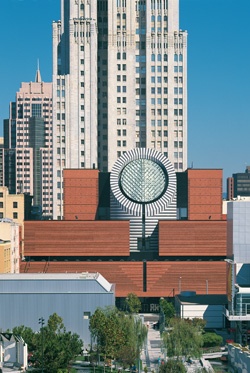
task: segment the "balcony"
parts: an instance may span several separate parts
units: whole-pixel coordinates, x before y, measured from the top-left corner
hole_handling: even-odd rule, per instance
[[[250,313],[246,313],[248,312],[242,310],[241,312],[237,311],[235,311],[233,312],[226,309],[225,308],[224,313],[226,317],[229,321],[250,321]]]

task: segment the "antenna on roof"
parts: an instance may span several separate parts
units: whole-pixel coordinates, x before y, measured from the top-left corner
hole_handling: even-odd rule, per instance
[[[40,83],[42,82],[41,76],[39,63],[39,59],[37,59],[37,69],[35,78],[35,82]]]

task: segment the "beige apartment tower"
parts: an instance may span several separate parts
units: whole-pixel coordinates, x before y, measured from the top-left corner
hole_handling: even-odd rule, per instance
[[[187,32],[179,30],[179,0],[174,0],[61,0],[61,21],[53,23],[53,76],[54,134],[53,138],[54,154],[54,164],[53,215],[55,219],[63,219],[62,193],[63,187],[63,168],[96,168],[110,172],[116,160],[123,154],[135,148],[153,148],[167,156],[174,167],[175,171],[184,171],[187,167]]]
[[[9,119],[4,120],[4,185],[8,187],[10,194],[14,194],[25,193],[33,196],[33,205],[39,206],[39,210],[45,219],[52,218],[53,203],[52,186],[53,180],[52,159],[52,82],[42,82],[40,71],[38,66],[34,81],[30,82],[22,82],[19,90],[16,94],[16,101],[10,103]]]

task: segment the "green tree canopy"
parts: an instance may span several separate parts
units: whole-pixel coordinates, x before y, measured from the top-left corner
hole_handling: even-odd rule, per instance
[[[181,361],[173,359],[167,359],[169,360],[165,363],[160,365],[159,369],[159,373],[185,373],[186,371],[186,369],[184,365]]]
[[[24,326],[14,327],[13,332],[21,336],[28,345],[28,350],[33,353],[34,366],[41,369],[42,365],[45,373],[57,373],[59,369],[67,369],[69,362],[76,358],[82,351],[83,343],[77,334],[66,331],[62,318],[55,313],[49,317],[47,324],[41,328],[39,333],[34,333],[31,328],[28,328]]]
[[[12,333],[13,331],[13,334],[21,336],[26,344],[27,344],[29,353],[30,352],[32,352],[35,350],[36,346],[36,336],[32,329],[23,325],[15,327],[14,326]]]
[[[221,346],[223,342],[223,337],[211,332],[207,332],[202,335],[203,339],[203,347],[208,347]]]
[[[187,357],[198,358],[201,356],[202,352],[201,348],[203,341],[201,333],[199,329],[195,326],[185,320],[176,318],[170,320],[169,326],[173,329],[168,332],[163,332],[163,341],[164,345],[167,349],[167,355],[170,357],[176,357],[178,361],[182,357],[189,358]]]
[[[174,305],[170,302],[169,302],[165,299],[164,298],[160,298],[160,303],[159,301],[160,307],[160,311],[163,312],[165,320],[165,326],[167,326],[168,325],[170,320],[175,316],[175,310]]]
[[[206,325],[206,320],[205,320],[201,318],[195,318],[191,319],[187,318],[188,319],[184,319],[188,322],[194,326],[197,327],[198,330],[203,333],[204,331],[204,329]]]
[[[131,313],[136,313],[140,312],[141,308],[141,302],[137,295],[131,292],[131,293],[128,294],[125,301],[126,307],[127,310]]]
[[[114,307],[109,307],[102,309],[100,308],[96,310],[90,321],[90,330],[97,343],[97,351],[105,357],[115,359],[122,362],[124,366],[130,365],[135,362],[139,355],[147,336],[147,328],[142,322],[139,316],[128,315]]]

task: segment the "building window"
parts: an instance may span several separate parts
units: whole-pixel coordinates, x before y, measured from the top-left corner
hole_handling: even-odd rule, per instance
[[[18,214],[19,213],[15,212],[13,214],[13,219],[18,219]]]
[[[18,208],[18,202],[13,202],[13,208]]]
[[[41,104],[33,104],[32,102],[32,116],[35,117],[41,117],[42,115],[42,113]]]
[[[3,202],[0,202],[0,208],[3,208]]]
[[[90,319],[91,313],[89,312],[84,312],[83,315],[83,319],[87,319],[86,320]]]
[[[0,192],[0,198],[3,198],[3,192]]]

